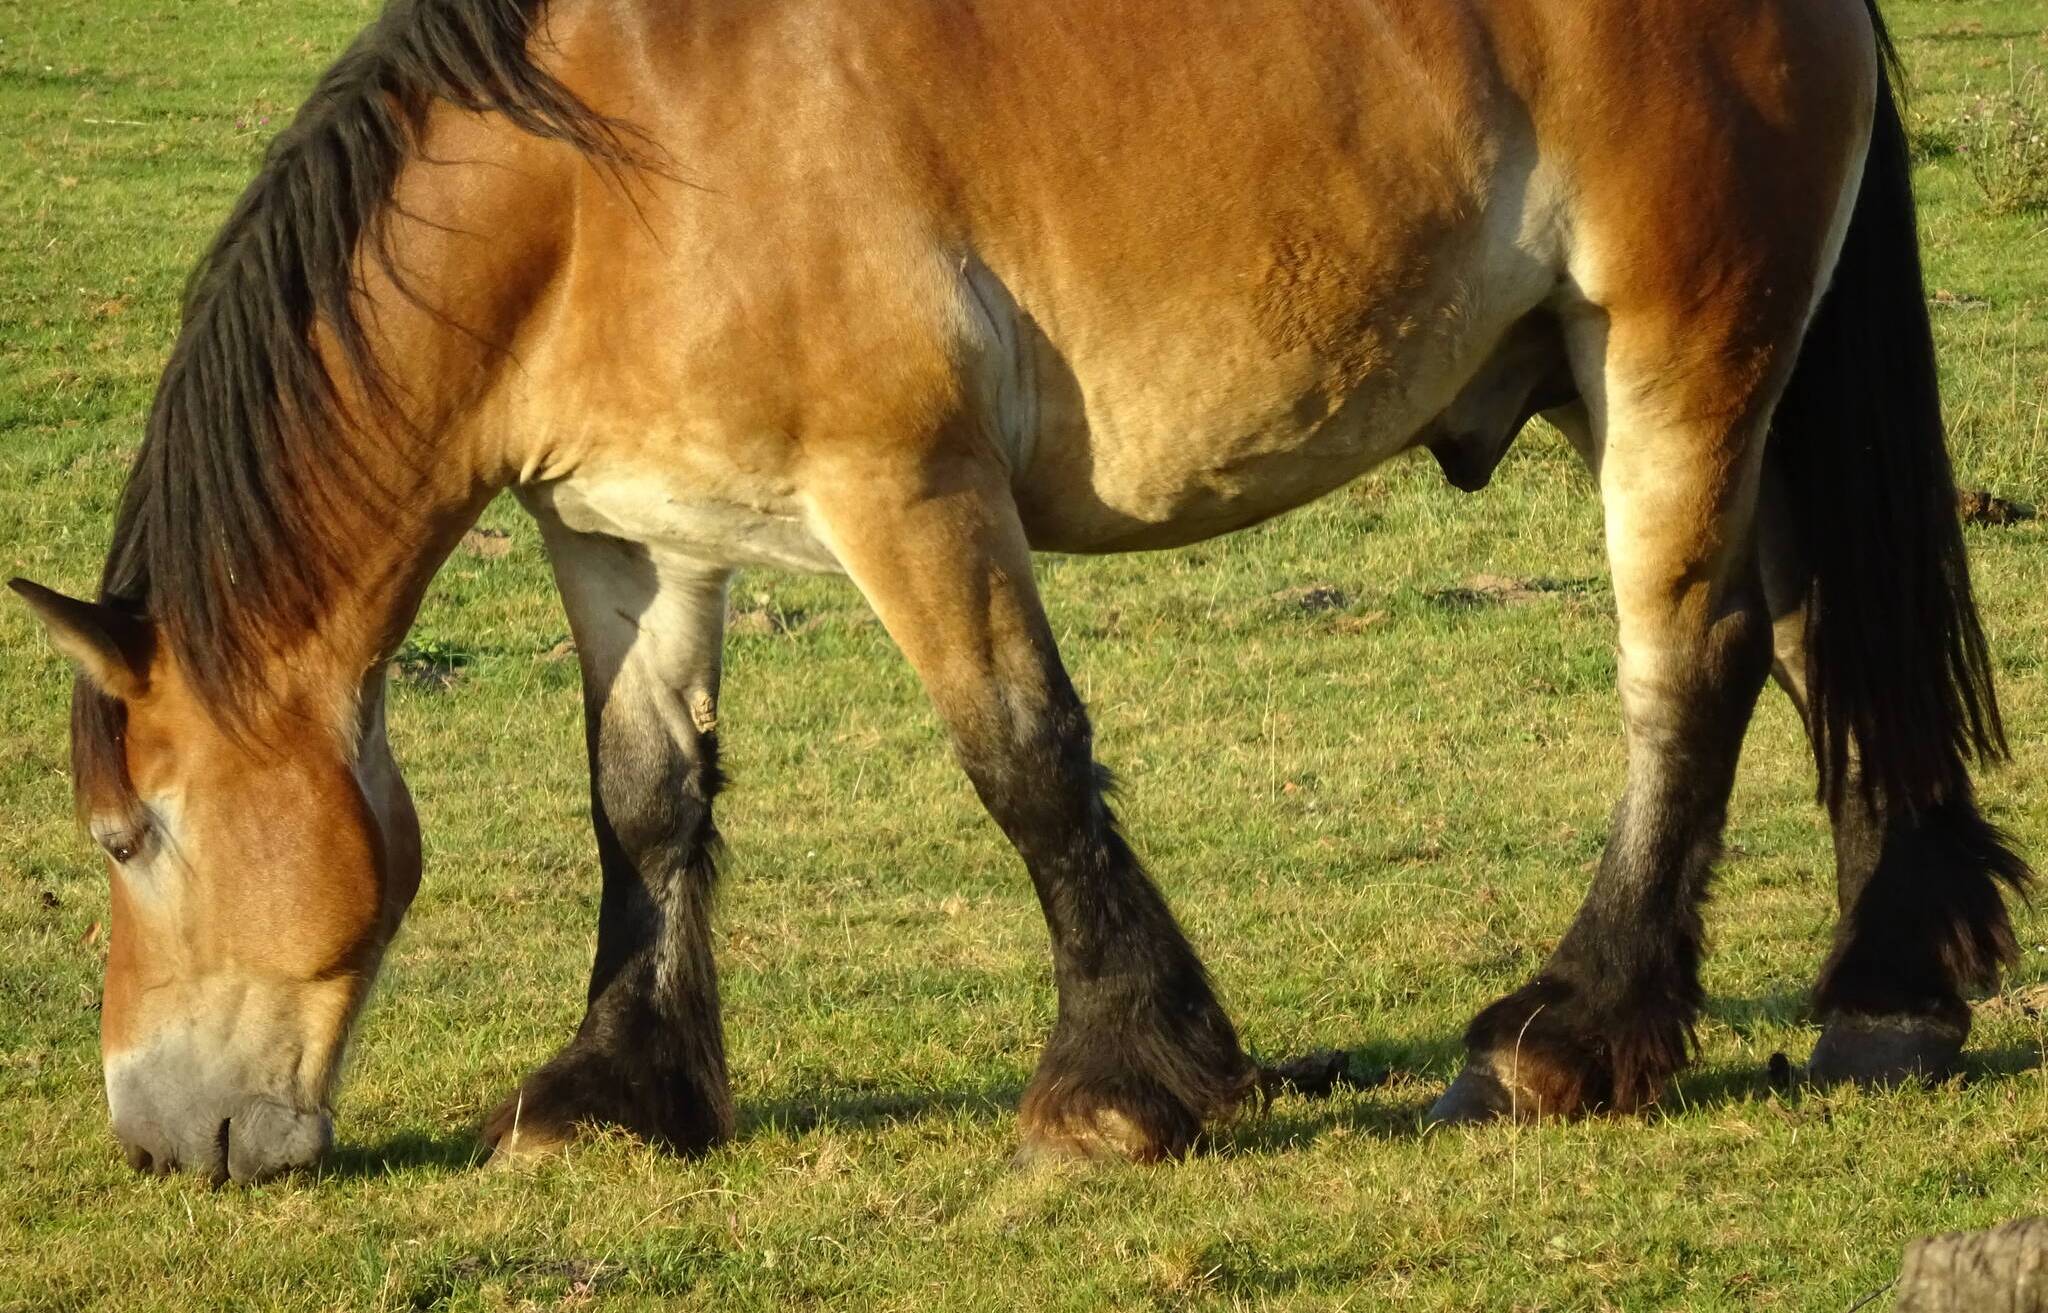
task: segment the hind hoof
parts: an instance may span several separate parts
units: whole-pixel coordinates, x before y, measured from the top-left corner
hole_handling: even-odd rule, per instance
[[[1850,1084],[1870,1089],[1936,1081],[1953,1072],[1969,1032],[1967,1012],[1962,1023],[1924,1015],[1840,1015],[1827,1022],[1809,1060],[1806,1077],[1809,1084],[1822,1087]]]
[[[1517,1116],[1517,1101],[1509,1088],[1489,1070],[1469,1063],[1424,1115],[1424,1125],[1428,1127],[1478,1124]]]

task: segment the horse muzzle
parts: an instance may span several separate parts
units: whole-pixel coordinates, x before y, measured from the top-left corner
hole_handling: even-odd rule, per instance
[[[181,1170],[204,1176],[217,1185],[229,1180],[250,1184],[314,1164],[332,1144],[332,1117],[324,1110],[303,1110],[275,1097],[246,1093],[226,1085],[185,1078],[147,1060],[131,1060],[108,1068],[107,1085],[114,1132],[136,1170],[162,1175]]]

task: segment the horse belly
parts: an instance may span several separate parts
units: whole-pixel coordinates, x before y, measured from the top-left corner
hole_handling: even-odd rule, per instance
[[[574,477],[530,486],[521,494],[530,512],[575,532],[608,536],[722,567],[767,566],[816,573],[839,573],[842,566],[813,529],[804,508],[793,499],[770,492],[747,496],[713,490],[658,470],[579,471]]]
[[[1046,427],[1017,493],[1033,545],[1052,550],[1098,552],[1178,546],[1241,529],[1314,501],[1432,436],[1475,378],[1487,377],[1505,330],[1548,290],[1539,278],[1484,308],[1461,301],[1455,290],[1387,310],[1385,330],[1353,322],[1359,338],[1372,344],[1369,369],[1333,364],[1330,352],[1258,352],[1262,342],[1228,342],[1204,369],[1189,369],[1177,386],[1160,389],[1156,354],[1142,386],[1094,389],[1071,423]],[[1433,324],[1431,331],[1402,336],[1391,324]]]
[[[1266,424],[1252,426],[1182,414],[1157,421],[1153,433],[1171,440],[1171,454],[1162,451],[1167,442],[1132,443],[1123,459],[1100,459],[1084,495],[1061,498],[1057,506],[1042,494],[1025,497],[1027,529],[1036,547],[1071,551],[1119,551],[1178,546],[1229,533],[1297,508],[1344,485],[1409,446],[1409,426],[1365,406],[1348,404],[1320,423],[1304,425],[1287,405]],[[1311,395],[1303,396],[1299,408],[1320,405]],[[1094,450],[1102,457],[1108,444],[1097,441]]]

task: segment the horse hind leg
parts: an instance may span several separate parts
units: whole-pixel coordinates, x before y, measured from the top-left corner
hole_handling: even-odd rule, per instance
[[[558,1149],[588,1125],[616,1125],[675,1152],[697,1152],[731,1136],[734,1119],[726,1067],[710,927],[716,836],[710,809],[720,783],[715,722],[727,574],[720,569],[660,556],[617,538],[571,532],[537,508],[582,665],[593,818],[602,873],[598,936],[585,1016],[569,1045],[527,1079],[487,1120],[484,1138],[497,1154],[531,1154]]]
[[[1832,945],[1813,993],[1814,1008],[1823,1028],[1806,1070],[1813,1083],[1884,1086],[1947,1074],[1961,1054],[1972,1025],[1967,993],[1995,986],[2000,968],[2017,954],[2002,888],[2023,888],[2031,875],[2003,833],[1984,819],[1968,786],[1955,789],[1937,805],[1908,811],[1884,802],[1853,761],[1842,788],[1825,797],[1836,861],[1838,918]],[[1768,469],[1760,533],[1766,589],[1774,619],[1774,678],[1810,725],[1808,640],[1811,572],[1799,549],[1794,507],[1779,470]]]
[[[1569,930],[1534,979],[1481,1011],[1468,1028],[1466,1069],[1429,1113],[1438,1122],[1636,1110],[1656,1101],[1666,1081],[1689,1057],[1702,994],[1698,974],[1704,944],[1700,911],[1716,855],[1741,743],[1770,663],[1771,636],[1753,544],[1752,519],[1765,421],[1780,371],[1770,361],[1688,337],[1682,325],[1638,324],[1616,317],[1594,357],[1603,362],[1590,408],[1592,429],[1570,434],[1598,469],[1619,626],[1619,679],[1627,742],[1627,781],[1594,882]],[[1723,362],[1752,362],[1738,372]]]
[[[1094,759],[1087,716],[1062,664],[1033,583],[1028,546],[1002,469],[965,438],[955,447],[941,435],[928,450],[890,449],[817,481],[812,504],[842,563],[921,677],[977,793],[1024,860],[1051,934],[1058,1019],[1022,1101],[1023,1160],[1042,1155],[1156,1160],[1185,1154],[1208,1121],[1229,1113],[1252,1088],[1254,1073],[1191,945],[1120,835],[1104,796],[1104,778]]]
[[[1837,854],[1840,921],[1813,1000],[1825,1027],[1808,1069],[1814,1080],[1884,1084],[1947,1070],[1968,1036],[1967,990],[1991,988],[2017,952],[2003,892],[2025,890],[2032,875],[2026,863],[1977,807],[1969,765],[2004,755],[1991,660],[1976,611],[1945,441],[1933,339],[1920,267],[1907,135],[1888,87],[1880,86],[1866,164],[1829,293],[1821,303],[1774,421],[1764,533],[1780,680],[1795,698],[1814,745]]]

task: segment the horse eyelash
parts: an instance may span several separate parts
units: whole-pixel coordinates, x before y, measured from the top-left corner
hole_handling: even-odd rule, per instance
[[[144,815],[131,826],[115,833],[104,835],[95,833],[93,837],[102,849],[118,864],[125,864],[132,860],[141,852],[148,841],[153,828],[150,819]]]

